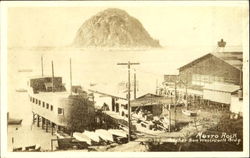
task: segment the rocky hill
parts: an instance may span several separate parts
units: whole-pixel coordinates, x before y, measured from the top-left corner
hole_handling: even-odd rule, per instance
[[[133,17],[123,10],[111,8],[98,13],[89,19],[85,21],[79,29],[74,40],[74,46],[81,47],[139,47],[160,47],[159,40],[154,40],[144,28],[140,21]]]

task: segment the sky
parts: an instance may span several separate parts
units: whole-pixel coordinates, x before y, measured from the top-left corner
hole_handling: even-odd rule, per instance
[[[111,7],[123,9],[130,15],[136,18],[142,23],[144,27],[153,38],[159,40],[162,46],[208,46],[215,45],[216,42],[222,38],[230,45],[242,45],[244,31],[248,25],[248,13],[247,2],[245,6],[226,6],[216,5],[210,6],[198,5],[194,6],[190,5],[186,6],[180,5],[166,5],[168,4],[148,6],[150,5],[136,5],[126,6],[118,5],[90,6],[84,5],[77,7],[73,6],[47,7],[46,6],[40,7],[39,6],[33,7],[9,7],[7,18],[8,47],[23,47],[46,46],[57,46],[57,47],[70,45],[75,37],[77,31],[84,22],[86,20],[100,11]]]

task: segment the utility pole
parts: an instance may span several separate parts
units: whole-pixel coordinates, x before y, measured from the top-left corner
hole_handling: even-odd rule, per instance
[[[169,132],[171,132],[171,105],[170,103],[168,108],[169,112]],[[172,97],[171,96],[171,98],[172,98]]]
[[[136,99],[136,87],[137,89],[136,82],[136,70],[134,68],[134,99]]]
[[[141,63],[131,63],[129,60],[128,63],[117,63],[117,65],[127,65],[128,67],[128,100],[127,98],[128,102],[128,141],[132,140],[131,139],[131,118],[130,114],[131,116],[130,111],[131,111],[130,104],[130,66],[133,65],[138,65]]]
[[[185,88],[186,98],[186,110],[188,110],[188,97],[187,88],[188,82],[189,72],[190,71],[186,72],[186,80],[184,84],[185,84]]]
[[[186,97],[186,108],[188,111],[188,98],[187,87],[187,83],[185,83],[185,89],[186,93],[185,91]]]
[[[174,108],[174,121],[175,119],[174,123],[174,127],[176,127],[176,111],[177,97],[177,84],[176,86],[177,82],[176,80],[178,79],[176,77],[175,84],[175,101],[174,105],[175,103]]]
[[[41,56],[41,66],[42,74],[42,78],[44,76],[43,67],[43,56]]]
[[[52,66],[52,92],[54,92],[54,70],[53,61],[51,62]]]
[[[71,57],[70,59],[70,93],[72,96],[72,72],[71,61]]]

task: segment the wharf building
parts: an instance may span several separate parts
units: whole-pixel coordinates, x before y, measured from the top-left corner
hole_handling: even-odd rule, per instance
[[[183,100],[190,103],[193,102],[205,102],[205,104],[213,104],[225,106],[229,108],[232,112],[237,113],[242,113],[243,95],[242,91],[243,81],[243,74],[242,70],[243,64],[243,52],[240,50],[236,51],[232,51],[232,48],[225,48],[225,43],[222,38],[222,40],[218,42],[218,47],[216,51],[212,53],[209,53],[179,68],[179,75],[164,75],[164,81],[163,86],[158,92],[158,94],[168,95],[173,96],[177,95],[178,101]]]

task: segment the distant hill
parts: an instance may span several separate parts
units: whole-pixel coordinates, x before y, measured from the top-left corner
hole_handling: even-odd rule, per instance
[[[131,16],[125,11],[120,9],[110,8],[98,13],[89,19],[85,21],[79,29],[73,42],[74,46],[81,47],[160,47],[159,40],[154,40],[144,28],[140,21],[135,18]]]

